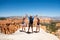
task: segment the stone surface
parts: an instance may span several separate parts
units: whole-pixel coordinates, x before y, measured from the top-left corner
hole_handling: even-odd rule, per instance
[[[42,28],[40,28],[40,32],[37,33],[30,33],[30,34],[28,34],[24,32],[20,32],[20,29],[16,31],[15,33],[8,35],[7,34],[2,34],[0,33],[0,40],[60,40],[55,35],[52,34],[50,34],[46,32]],[[26,28],[27,29],[27,28]],[[34,29],[35,29],[35,28]],[[26,30],[27,31],[27,30]]]

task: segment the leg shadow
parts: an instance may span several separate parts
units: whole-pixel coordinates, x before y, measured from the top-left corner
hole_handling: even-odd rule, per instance
[[[27,34],[31,34],[33,32],[26,32]]]
[[[25,32],[22,30],[20,30],[20,32]]]
[[[34,31],[34,33],[38,33],[40,31]]]

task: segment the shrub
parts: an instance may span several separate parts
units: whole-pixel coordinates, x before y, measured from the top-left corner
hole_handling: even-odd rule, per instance
[[[4,17],[0,17],[0,20],[6,20],[6,18]]]

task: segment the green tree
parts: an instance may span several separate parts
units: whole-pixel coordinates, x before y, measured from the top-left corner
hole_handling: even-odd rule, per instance
[[[0,20],[6,20],[6,18],[4,17],[0,17]]]
[[[56,30],[56,22],[51,22],[51,24],[49,26],[49,31],[51,32],[55,32]]]

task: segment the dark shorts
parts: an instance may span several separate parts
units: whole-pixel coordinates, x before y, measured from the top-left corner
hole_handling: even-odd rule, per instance
[[[29,27],[33,27],[33,24],[29,23]]]

